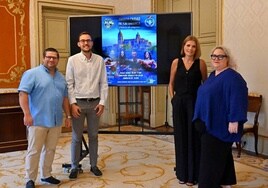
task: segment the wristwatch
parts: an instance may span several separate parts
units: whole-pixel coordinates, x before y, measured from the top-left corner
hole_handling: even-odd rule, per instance
[[[65,118],[69,119],[72,119],[72,116],[69,115]]]

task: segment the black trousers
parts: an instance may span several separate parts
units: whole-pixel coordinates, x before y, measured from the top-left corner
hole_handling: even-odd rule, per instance
[[[232,143],[224,142],[213,136],[207,133],[204,133],[201,138],[201,152],[199,176],[199,181],[198,188],[218,188],[222,185],[232,185],[236,184],[236,177],[233,157],[232,154]]]
[[[176,170],[175,174],[180,181],[191,183],[198,183],[198,176],[200,153],[200,134],[194,128],[192,121],[194,109],[195,102],[195,98],[190,95],[179,96],[175,95],[172,100],[173,112],[174,137],[175,145],[175,154]]]

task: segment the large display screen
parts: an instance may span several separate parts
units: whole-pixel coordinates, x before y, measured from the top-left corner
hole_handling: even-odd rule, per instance
[[[102,56],[106,65],[109,86],[153,86],[161,84],[168,84],[172,60],[180,55],[181,44],[186,36],[192,34],[192,17],[191,13],[170,13],[166,14],[137,14],[115,15],[89,16],[72,16],[69,18],[70,26],[70,43],[71,55],[81,51],[77,45],[78,37],[81,32],[86,31],[90,33],[94,41],[93,52]]]
[[[139,85],[157,85],[157,18],[155,14],[150,14],[146,15],[132,15],[102,16],[102,52],[107,55],[104,60],[107,69],[108,83],[110,85],[128,85],[132,86]]]

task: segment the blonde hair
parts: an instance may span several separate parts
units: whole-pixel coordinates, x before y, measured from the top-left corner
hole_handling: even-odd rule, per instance
[[[237,65],[232,55],[231,54],[229,49],[224,46],[217,46],[213,48],[211,52],[212,55],[216,49],[219,49],[223,51],[227,57],[226,56],[227,60],[227,65],[228,67],[233,69],[235,70],[237,69]]]

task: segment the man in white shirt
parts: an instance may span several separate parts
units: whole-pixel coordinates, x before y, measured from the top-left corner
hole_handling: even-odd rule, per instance
[[[102,173],[97,166],[98,150],[98,141],[99,119],[104,111],[104,105],[107,100],[108,92],[108,85],[105,64],[102,57],[92,52],[93,42],[91,35],[87,32],[83,32],[79,35],[79,39],[77,44],[80,48],[81,52],[69,57],[66,70],[66,79],[68,87],[69,100],[71,105],[71,109],[73,118],[71,150],[71,163],[72,168],[69,177],[72,180],[76,179],[79,171],[79,164],[81,152],[82,137],[84,128],[85,119],[87,119],[87,130],[89,141],[88,145],[89,151],[91,170],[92,173],[97,176],[101,176]]]

